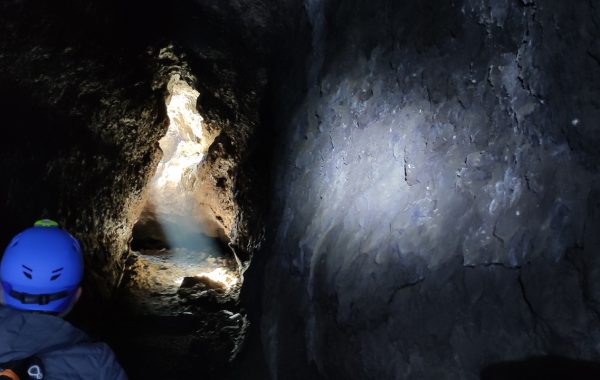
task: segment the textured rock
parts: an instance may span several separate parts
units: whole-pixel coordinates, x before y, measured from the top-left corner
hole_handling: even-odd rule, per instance
[[[6,117],[6,134],[2,141],[2,171],[8,180],[8,185],[2,187],[4,201],[2,215],[11,218],[11,225],[2,231],[3,240],[39,217],[52,217],[81,240],[86,254],[86,264],[90,270],[86,280],[91,295],[107,297],[120,278],[133,222],[139,213],[145,185],[160,156],[156,142],[164,132],[166,117],[161,80],[156,74],[159,65],[153,53],[140,50],[131,51],[96,40],[88,41],[69,34],[69,23],[56,25],[61,9],[27,7],[21,2],[6,2],[1,5],[3,37],[0,41],[0,76],[3,113]]]
[[[496,362],[549,354],[589,360],[599,360],[598,284],[593,279],[598,270],[598,242],[591,231],[598,229],[599,150],[598,105],[600,66],[595,54],[600,9],[589,2],[445,1],[351,1],[305,2],[312,29],[312,54],[303,75],[309,91],[286,95],[284,103],[300,98],[298,107],[288,114],[274,161],[276,171],[270,254],[264,274],[262,337],[272,378],[415,379],[477,379],[482,368]]]

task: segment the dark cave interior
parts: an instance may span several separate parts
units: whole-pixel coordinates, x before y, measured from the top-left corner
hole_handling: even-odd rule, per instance
[[[274,379],[600,379],[600,255],[600,5],[594,1],[530,0],[184,0],[173,2],[158,0],[5,0],[0,3],[0,106],[3,136],[0,140],[0,185],[1,245],[39,218],[52,218],[82,242],[86,266],[83,297],[67,320],[94,338],[109,343],[130,378]]]

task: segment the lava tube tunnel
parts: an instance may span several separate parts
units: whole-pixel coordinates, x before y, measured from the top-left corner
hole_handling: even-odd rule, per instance
[[[23,370],[40,370],[48,380],[66,379],[363,380],[429,380],[600,379],[600,20],[600,5],[593,1],[531,0],[181,0],[174,3],[160,0],[6,0],[0,2],[0,217],[0,376],[28,376]]]

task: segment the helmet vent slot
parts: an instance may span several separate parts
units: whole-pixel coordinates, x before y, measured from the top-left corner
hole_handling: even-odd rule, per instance
[[[56,269],[52,271],[52,275],[50,280],[53,281],[59,278],[61,274],[61,272],[64,268],[62,267],[57,269]]]
[[[22,265],[23,269],[26,269],[23,272],[23,273],[28,279],[32,279],[32,274],[33,270],[27,266],[26,265]]]

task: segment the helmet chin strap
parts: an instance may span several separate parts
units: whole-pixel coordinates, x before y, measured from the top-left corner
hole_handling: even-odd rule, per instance
[[[10,296],[18,300],[23,304],[29,304],[46,305],[51,302],[57,300],[68,297],[70,292],[64,291],[55,293],[47,294],[33,294],[18,292],[10,289],[9,294]]]

